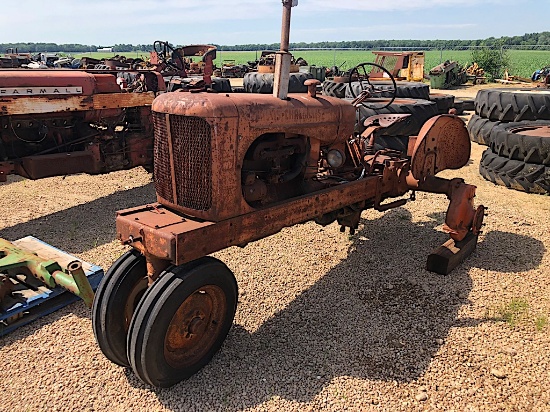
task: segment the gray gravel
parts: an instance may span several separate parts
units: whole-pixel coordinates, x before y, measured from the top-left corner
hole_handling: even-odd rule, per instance
[[[441,230],[447,203],[445,197],[419,193],[416,201],[385,213],[365,211],[360,230],[353,236],[340,233],[336,224],[323,228],[312,223],[294,227],[241,249],[231,248],[216,254],[234,271],[239,283],[239,305],[233,327],[225,343],[212,362],[192,378],[170,389],[158,390],[143,385],[131,372],[108,362],[94,342],[89,311],[80,301],[1,339],[0,410],[203,411],[209,410],[306,411],[328,410],[405,411],[550,411],[550,299],[550,212],[550,198],[511,191],[483,180],[476,171],[483,147],[473,144],[472,164],[462,170],[444,172],[445,177],[460,176],[479,187],[477,201],[489,206],[487,225],[475,253],[447,278],[424,270],[427,254],[448,238]],[[32,234],[83,259],[107,268],[125,249],[114,241],[114,211],[154,200],[154,191],[148,174],[138,169],[101,176],[72,176],[32,181],[14,177],[0,186],[0,207],[5,211],[0,221],[0,236],[11,240]],[[507,322],[502,320],[519,302],[522,309]]]

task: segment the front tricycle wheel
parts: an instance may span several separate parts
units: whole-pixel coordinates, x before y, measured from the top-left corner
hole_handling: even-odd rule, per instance
[[[126,350],[127,333],[134,312],[148,285],[148,281],[145,257],[135,250],[130,250],[119,258],[106,273],[96,292],[92,308],[92,324],[95,337],[100,349],[109,360],[121,366],[129,366]]]
[[[136,375],[144,382],[157,387],[168,387],[190,377],[208,363],[219,349],[231,328],[237,305],[237,284],[233,273],[220,261],[211,257],[205,257],[184,265],[172,268],[166,272],[149,288],[141,301],[131,322],[127,344],[129,361]]]

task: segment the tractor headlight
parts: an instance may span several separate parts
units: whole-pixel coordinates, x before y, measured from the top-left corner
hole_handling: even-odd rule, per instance
[[[339,168],[340,167],[344,164],[345,160],[345,155],[341,152],[339,150],[333,149],[328,152],[327,157],[327,161],[331,167],[335,168]]]

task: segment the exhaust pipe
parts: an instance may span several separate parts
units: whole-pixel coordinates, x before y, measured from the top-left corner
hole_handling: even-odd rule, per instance
[[[298,0],[282,0],[283,10],[280,51],[277,52],[275,66],[274,81],[273,96],[282,100],[286,100],[288,93],[289,77],[291,58],[291,54],[288,52],[289,46],[291,12],[291,8],[298,5]]]

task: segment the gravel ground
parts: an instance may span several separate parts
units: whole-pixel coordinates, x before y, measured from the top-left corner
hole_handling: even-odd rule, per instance
[[[340,233],[336,224],[323,228],[312,223],[294,227],[241,249],[231,248],[216,254],[234,271],[239,283],[239,305],[232,329],[223,347],[210,364],[192,378],[169,389],[159,390],[144,386],[130,371],[112,364],[100,353],[93,336],[89,310],[80,301],[0,339],[2,411],[25,410],[201,411],[222,410],[288,411],[292,410],[441,411],[550,411],[550,354],[550,252],[550,198],[513,191],[484,181],[476,171],[484,147],[473,144],[471,164],[458,171],[446,171],[444,177],[459,176],[478,187],[477,201],[489,207],[487,225],[474,254],[448,277],[431,274],[424,269],[427,254],[448,238],[441,230],[448,201],[442,196],[418,193],[416,201],[385,213],[365,211],[360,230],[353,236]],[[138,169],[101,176],[71,176],[32,181],[12,177],[0,186],[0,207],[5,211],[0,222],[0,236],[11,240],[32,234],[83,259],[107,268],[125,249],[114,240],[114,211],[155,200],[150,174]]]

